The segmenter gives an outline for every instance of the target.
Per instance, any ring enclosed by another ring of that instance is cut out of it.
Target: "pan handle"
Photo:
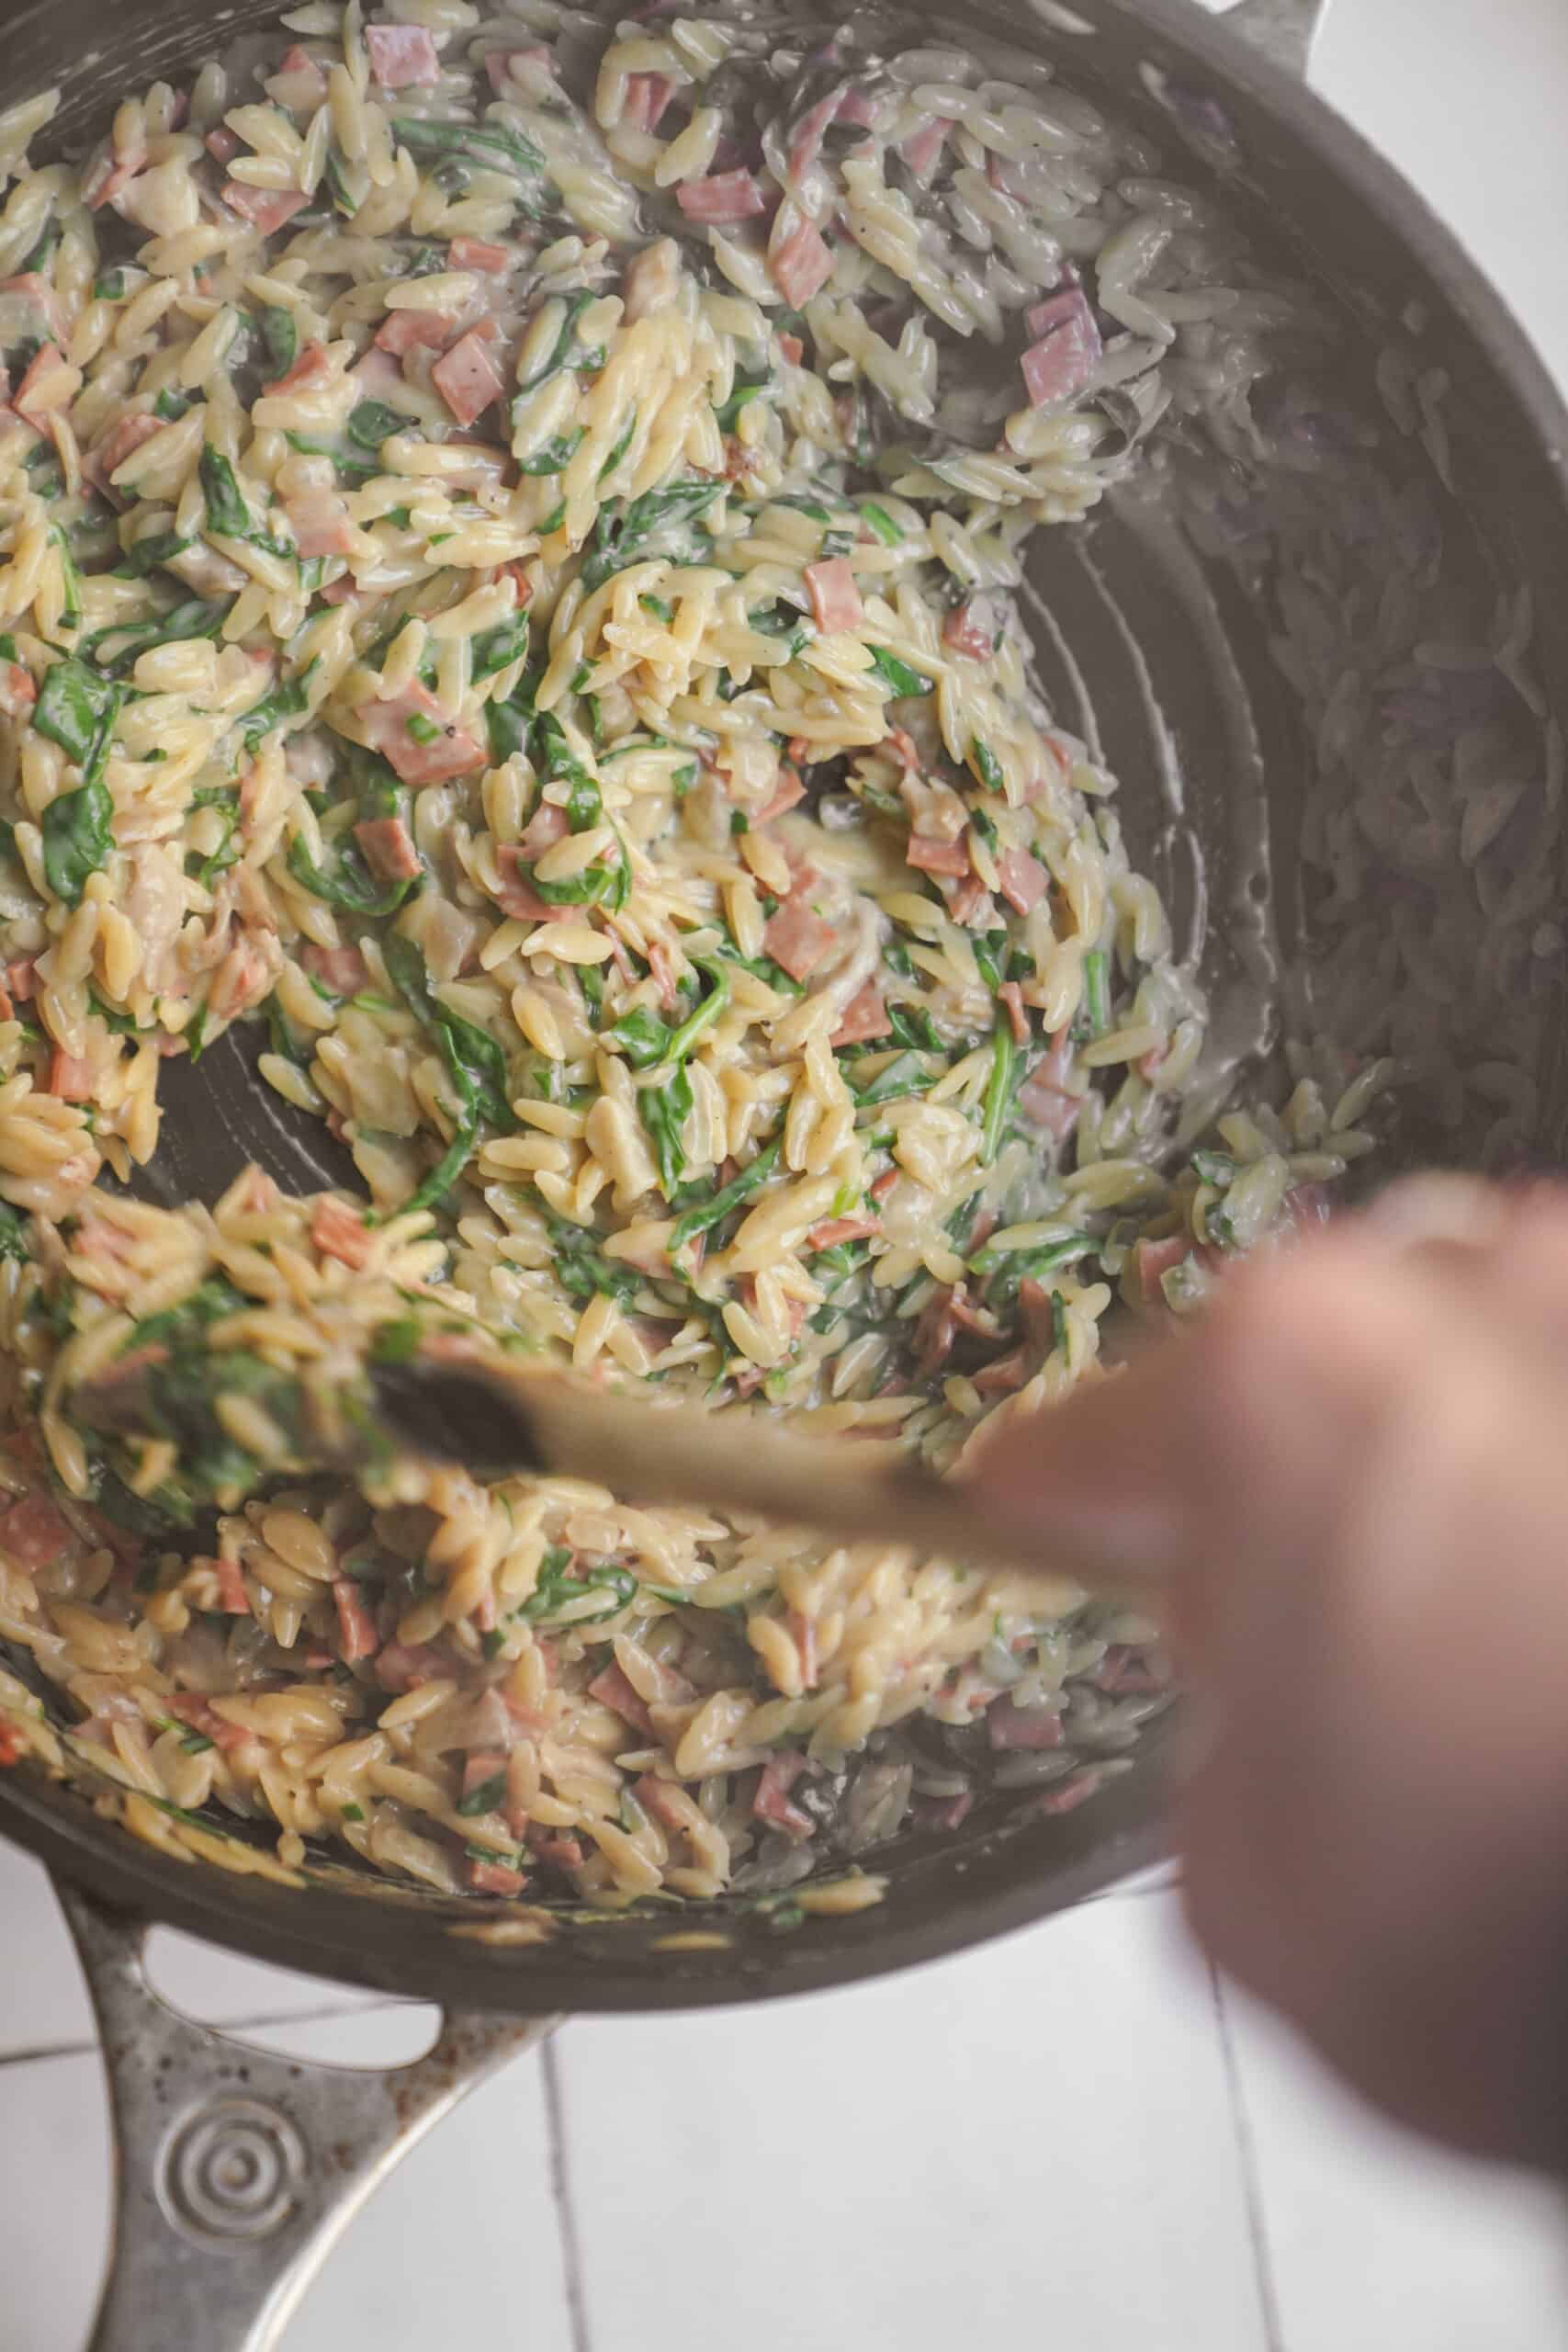
[[[382,2073],[288,2061],[229,2040],[174,2012],[150,1987],[142,1956],[149,1924],[57,1882],[58,1894],[85,1972],[97,2018],[112,2106],[117,2176],[109,2269],[88,2352],[147,2352],[151,2345],[199,2345],[204,2352],[269,2352],[342,2230],[407,2150],[475,2086],[512,2056],[545,2039],[556,2022],[446,2012],[435,2046],[417,2064]]]
[[[1238,0],[1224,13],[1226,26],[1269,57],[1271,62],[1296,79],[1306,79],[1312,49],[1328,8],[1329,0]]]

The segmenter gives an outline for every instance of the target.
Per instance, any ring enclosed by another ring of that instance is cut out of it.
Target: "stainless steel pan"
[[[489,2066],[544,2033],[559,2012],[694,2007],[840,1984],[980,1941],[1075,1903],[1157,1851],[1161,1756],[1156,1740],[1106,1797],[1063,1820],[980,1812],[957,1838],[902,1838],[880,1862],[890,1881],[881,1907],[783,1937],[757,1912],[724,1913],[722,1945],[681,1949],[669,1914],[564,1922],[546,1941],[495,1946],[471,1938],[472,1913],[446,1899],[336,1881],[298,1889],[177,1863],[99,1822],[80,1797],[18,1771],[0,1777],[0,1830],[43,1857],[59,1882],[98,2006],[120,2140],[118,2258],[93,2343],[102,2352],[189,2342],[208,2352],[265,2352],[349,2213],[401,2151]],[[1568,710],[1568,497],[1562,472],[1568,417],[1524,334],[1420,199],[1303,85],[1318,0],[1246,0],[1217,22],[1183,0],[1034,0],[1033,10],[976,0],[962,29],[1052,53],[1068,81],[1145,121],[1186,178],[1208,184],[1339,307],[1347,373],[1370,378],[1374,346],[1397,332],[1416,364],[1447,371],[1456,517],[1450,563],[1536,588],[1535,665],[1558,709]],[[1189,779],[1188,831],[1154,820],[1139,847],[1178,901],[1190,830],[1227,888],[1264,864],[1288,878],[1311,763],[1298,714],[1267,651],[1268,613],[1224,572],[1115,511],[1049,538],[1042,582],[1058,632],[1040,650],[1051,691],[1093,699],[1111,762],[1127,779],[1159,774],[1178,749]],[[150,1922],[164,1921],[264,1959],[443,2005],[447,2026],[432,2057],[396,2076],[349,2076],[258,2057],[169,2015],[145,1989],[138,1954]],[[59,81],[66,140],[86,133],[127,88],[188,67],[269,10],[187,0],[0,0],[7,100]],[[250,1155],[297,1182],[310,1176],[310,1148],[265,1115],[229,1041],[204,1063],[185,1111],[172,1103],[162,1181],[173,1197],[200,1193]],[[1544,1071],[1539,1148],[1558,1158],[1568,1091],[1559,1067]],[[1223,990],[1235,972],[1222,924],[1205,950],[1211,978]],[[953,37],[955,28],[909,10],[909,39]],[[1282,889],[1276,908],[1286,940],[1302,915]],[[1254,813],[1246,840],[1231,820],[1243,805]]]

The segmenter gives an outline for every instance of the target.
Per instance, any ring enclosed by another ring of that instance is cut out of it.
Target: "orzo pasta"
[[[17,165],[1,222],[0,905],[0,1252],[12,1430],[0,1460],[0,1637],[69,1702],[46,1724],[19,1679],[0,1682],[5,1738],[97,1775],[134,1830],[212,1849],[195,1816],[273,1823],[287,1868],[332,1843],[437,1890],[609,1901],[776,1891],[910,1823],[953,1828],[995,1781],[1060,1810],[1093,1791],[1166,1691],[1150,1629],[1062,1590],[1022,1595],[941,1561],[821,1544],[556,1481],[497,1485],[395,1464],[358,1489],[311,1477],[299,1444],[300,1404],[380,1351],[461,1342],[551,1352],[585,1373],[889,1440],[955,1466],[989,1414],[1034,1409],[1093,1373],[1106,1310],[1189,1307],[1230,1253],[1309,1217],[1369,1138],[1375,1062],[1337,1100],[1305,1075],[1281,1114],[1216,1101],[1201,990],[1122,841],[1112,777],[1043,703],[1017,598],[1031,535],[1077,519],[1136,467],[1150,431],[1231,432],[1269,361],[1282,306],[1224,229],[1159,178],[1145,144],[1054,84],[1011,85],[959,53],[801,47],[744,10],[605,25],[547,0],[403,0],[378,15],[308,0],[254,62],[130,99],[80,164]],[[154,1209],[123,1187],[157,1150],[159,1067],[243,1021],[265,1026],[258,1079],[342,1140],[360,1190],[290,1200],[254,1170],[214,1204]],[[80,1381],[139,1382],[161,1435],[111,1441],[72,1415]]]

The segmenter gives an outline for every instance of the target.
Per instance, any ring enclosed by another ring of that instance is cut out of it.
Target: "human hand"
[[[1159,1342],[1050,1415],[1011,1424],[985,1456],[988,1499],[1073,1559],[1145,1561],[1160,1571],[1200,1753],[1175,1807],[1190,1918],[1214,1960],[1291,2018],[1354,2085],[1400,2120],[1471,2151],[1568,2169],[1568,1193],[1421,1181],[1299,1247],[1238,1269],[1200,1326]]]

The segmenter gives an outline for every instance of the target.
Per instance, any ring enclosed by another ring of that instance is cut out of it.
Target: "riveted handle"
[[[286,2060],[230,2040],[175,2013],[150,1987],[142,1956],[149,1924],[57,1883],[97,2015],[113,2116],[117,2177],[109,2271],[88,2352],[147,2352],[152,2345],[199,2346],[202,2352],[270,2352],[338,2235],[398,2160],[470,2089],[511,2057],[542,2041],[558,2020],[525,2021],[448,2012],[434,2049],[412,2065],[378,2073]]]
[[[1239,0],[1226,11],[1224,20],[1229,28],[1268,56],[1271,62],[1299,79],[1306,79],[1313,45],[1327,11],[1330,0]]]

